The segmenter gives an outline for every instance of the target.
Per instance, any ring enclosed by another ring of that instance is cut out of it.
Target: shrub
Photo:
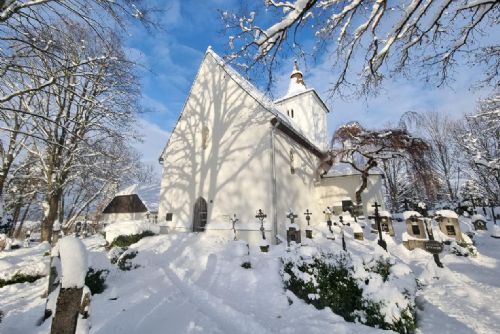
[[[118,259],[116,263],[117,263],[118,268],[123,271],[128,271],[132,269],[135,269],[139,267],[138,263],[134,265],[130,260],[136,257],[138,253],[138,251],[125,251]]]
[[[388,258],[384,258],[380,257],[364,265],[367,270],[367,271],[379,274],[382,278],[385,283],[388,279],[391,272],[390,270],[393,264]]]
[[[251,268],[251,263],[248,261],[244,262],[241,264],[241,267],[247,269],[251,269],[252,267]]]
[[[354,265],[350,255],[344,252],[336,254],[322,254],[307,258],[290,258],[282,259],[283,263],[282,271],[285,288],[290,290],[299,298],[319,309],[330,307],[333,312],[341,316],[347,321],[356,321],[374,327],[393,330],[402,333],[414,332],[416,325],[416,321],[414,305],[414,300],[408,291],[400,292],[398,301],[404,301],[400,304],[391,300],[384,300],[383,296],[373,291],[379,289],[395,289],[390,281],[398,278],[391,276],[391,262],[387,259],[380,258],[370,261],[366,264],[360,262]],[[386,317],[386,313],[392,313],[387,309],[396,308],[400,314],[399,318],[391,314]],[[386,307],[389,303],[391,307]]]
[[[4,286],[13,284],[29,282],[30,283],[34,282],[39,279],[45,276],[40,275],[32,275],[24,274],[20,272],[16,272],[10,279],[4,280],[5,279],[0,279],[0,288],[4,287]]]
[[[137,242],[143,238],[146,237],[152,236],[156,235],[153,232],[149,231],[143,231],[143,232],[139,234],[125,235],[121,235],[115,238],[111,244],[110,246],[125,247],[127,247]]]
[[[93,268],[89,268],[85,278],[85,284],[90,290],[92,295],[101,293],[105,290],[107,286],[106,287],[105,281],[110,271],[106,269],[96,270]]]

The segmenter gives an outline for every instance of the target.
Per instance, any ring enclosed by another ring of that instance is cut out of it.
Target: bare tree
[[[55,83],[36,93],[29,106],[35,115],[33,121],[34,126],[30,138],[32,145],[25,147],[37,160],[41,173],[41,181],[44,197],[43,203],[44,217],[42,223],[42,240],[50,240],[53,222],[57,217],[60,202],[65,188],[83,176],[89,168],[101,169],[103,165],[119,161],[124,157],[113,150],[116,146],[134,139],[135,135],[132,127],[138,106],[139,85],[133,70],[134,66],[127,60],[118,37],[109,31],[104,44],[89,27],[67,20],[54,23],[62,26],[57,29],[42,29],[36,32],[38,38],[51,41],[51,53],[57,54],[57,58],[47,56],[47,52],[37,53],[28,64],[34,70],[27,74],[34,83],[38,84],[44,79],[37,76],[40,71],[55,79]],[[61,71],[61,64],[66,64]],[[96,158],[100,156],[107,158]]]
[[[500,200],[499,196],[500,190],[500,95],[497,91],[494,95],[479,101],[478,110],[474,113],[465,115],[465,120],[455,132],[456,142],[464,152],[465,162],[469,169],[467,173],[468,178],[475,184],[484,197],[494,200],[497,204]]]
[[[376,0],[294,0],[290,1],[264,0],[264,5],[253,3],[248,10],[236,14],[226,11],[222,11],[222,18],[230,36],[229,40],[230,52],[227,58],[242,60],[246,70],[258,64],[264,66],[268,71],[272,83],[272,72],[278,63],[281,55],[290,51],[299,56],[316,56],[326,53],[336,60],[332,71],[335,75],[330,93],[341,93],[354,85],[361,93],[376,92],[376,88],[385,77],[403,73],[417,73],[420,69],[426,80],[433,80],[440,84],[447,82],[455,65],[468,61],[473,65],[484,64],[488,69],[484,76],[485,83],[497,84],[500,64],[500,46],[479,40],[481,35],[495,34],[498,23],[499,2],[494,0],[410,0],[398,1]],[[315,38],[316,44],[312,46],[309,41]]]
[[[406,130],[400,129],[368,130],[364,128],[357,122],[352,122],[339,127],[334,134],[332,140],[332,149],[330,153],[332,161],[350,164],[353,168],[361,174],[361,183],[356,192],[356,203],[361,203],[361,195],[368,185],[368,179],[370,171],[386,160],[390,160],[396,158],[402,158],[415,160],[428,149],[428,145],[421,139],[411,136]]]

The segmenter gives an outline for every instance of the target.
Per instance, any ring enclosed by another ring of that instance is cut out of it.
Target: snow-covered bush
[[[116,222],[109,225],[105,228],[105,236],[106,240],[109,244],[113,244],[115,240],[119,237],[126,236],[135,236],[142,235],[145,233],[149,233],[148,235],[144,235],[145,236],[157,234],[159,233],[159,226],[147,222],[135,221],[125,221],[123,222]]]
[[[458,256],[463,256],[467,257],[468,256],[473,256],[471,257],[477,256],[477,248],[469,244],[463,243],[458,243],[454,241],[452,241],[450,245],[450,253],[454,254]]]
[[[147,230],[140,233],[141,234],[124,235],[120,235],[115,238],[111,244],[111,246],[123,247],[127,247],[137,242],[143,238],[146,237],[153,236],[156,234],[152,232]]]
[[[36,274],[34,275],[27,274],[20,272],[18,272],[8,279],[4,279],[0,278],[0,288],[4,287],[4,286],[13,284],[30,282],[28,283],[30,283],[34,282],[39,279],[45,276]]]
[[[139,251],[133,251],[127,250],[119,257],[116,263],[119,269],[123,271],[129,271],[129,270],[138,268],[140,266],[137,264],[133,264],[131,260],[137,256],[138,252]]]
[[[385,258],[372,258],[364,261],[360,258],[345,252],[329,253],[316,252],[311,255],[297,254],[301,251],[295,250],[282,257],[283,266],[282,271],[283,281],[286,288],[293,292],[296,296],[319,309],[330,307],[333,312],[341,316],[348,321],[356,321],[374,327],[393,330],[402,333],[412,332],[416,327],[415,304],[416,280],[408,266],[401,264],[395,264],[392,260]]]
[[[107,287],[105,283],[107,277],[110,271],[106,269],[100,269],[96,270],[91,267],[88,271],[85,278],[85,284],[89,289],[92,295],[102,293]]]

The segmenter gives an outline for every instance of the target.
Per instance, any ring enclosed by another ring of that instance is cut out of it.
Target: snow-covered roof
[[[458,219],[458,216],[454,211],[450,210],[439,210],[434,213],[438,216],[444,217],[447,218],[451,218]]]
[[[285,125],[304,141],[318,152],[322,152],[322,150],[316,145],[299,129],[290,121],[275,103],[228,64],[209,46],[205,54],[205,59],[207,55],[210,55],[214,60],[229,76],[232,79],[255,100],[278,119],[280,123]],[[160,162],[166,149],[167,148],[170,140],[169,138],[160,156]],[[186,99],[186,104],[188,99]],[[183,111],[185,106],[184,104]]]
[[[479,214],[474,214],[473,216],[472,214],[471,220],[472,222],[481,221],[486,221],[486,219],[483,215]]]
[[[361,173],[353,168],[350,164],[346,163],[337,163],[332,165],[332,166],[324,177],[335,177],[342,176],[361,175]],[[372,175],[381,175],[383,174],[381,170],[377,167],[370,170],[369,174]]]
[[[350,223],[350,226],[354,234],[355,233],[363,233],[363,230],[359,224],[354,222],[355,223]]]
[[[414,216],[419,217],[421,217],[421,214],[415,211],[406,211],[402,213],[403,217],[403,218],[405,221],[409,219]]]
[[[153,182],[150,184],[140,184],[142,185],[134,184],[130,185],[117,192],[115,196],[120,196],[137,195],[144,204],[149,212],[154,212],[158,211],[158,206],[160,191],[160,182]]]
[[[380,216],[383,217],[392,218],[392,216],[390,212],[385,210],[380,210],[379,213]]]

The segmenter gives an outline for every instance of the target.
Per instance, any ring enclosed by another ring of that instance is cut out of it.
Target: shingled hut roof
[[[116,213],[136,213],[147,212],[148,210],[144,203],[142,201],[137,194],[131,194],[127,195],[119,195],[114,197],[113,199],[103,211],[103,213],[107,214]]]

